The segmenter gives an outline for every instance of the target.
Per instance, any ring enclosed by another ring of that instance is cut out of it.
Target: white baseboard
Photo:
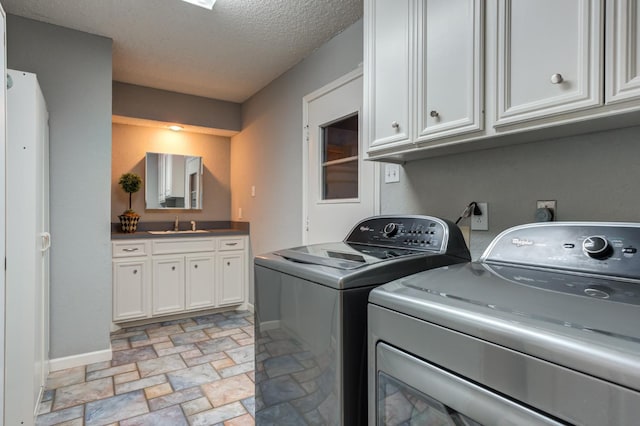
[[[255,309],[253,304],[246,302],[243,307],[246,310],[252,313],[255,313]]]
[[[50,371],[57,371],[89,364],[106,361],[110,361],[112,358],[112,352],[110,348],[106,350],[98,351],[80,354],[61,358],[51,359],[49,362]]]

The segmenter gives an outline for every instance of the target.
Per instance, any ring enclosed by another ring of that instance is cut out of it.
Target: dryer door
[[[564,424],[527,408],[475,384],[383,343],[378,343],[376,347],[376,425],[467,425],[471,426],[501,424],[526,425],[560,425]]]

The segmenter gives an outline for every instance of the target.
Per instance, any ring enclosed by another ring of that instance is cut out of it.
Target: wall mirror
[[[145,168],[145,197],[146,209],[202,209],[203,202],[202,191],[202,176],[203,172],[202,157],[181,155],[165,153],[146,153]]]

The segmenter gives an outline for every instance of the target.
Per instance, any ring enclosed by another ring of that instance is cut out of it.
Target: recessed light
[[[172,125],[168,126],[169,129],[175,131],[179,131],[183,130],[183,127],[179,125]]]
[[[181,0],[183,1],[194,5],[212,10],[213,7],[216,1],[217,0]]]

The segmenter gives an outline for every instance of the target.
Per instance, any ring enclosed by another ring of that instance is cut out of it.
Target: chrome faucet
[[[174,225],[174,230],[175,232],[179,231],[179,222],[178,217],[176,214]]]
[[[193,221],[190,221],[191,226],[191,230],[194,231],[196,231],[196,221],[192,220]]]

